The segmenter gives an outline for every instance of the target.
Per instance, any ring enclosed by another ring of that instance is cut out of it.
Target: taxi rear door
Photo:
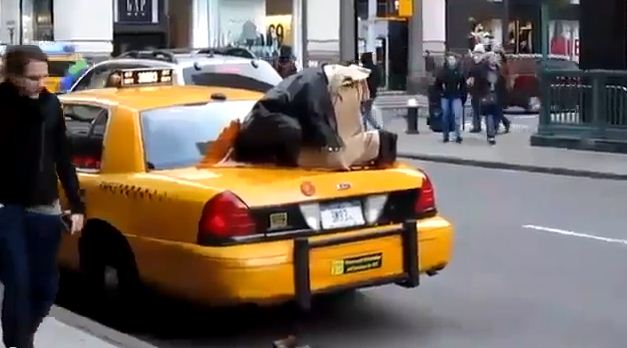
[[[82,199],[88,205],[87,212],[89,216],[89,204],[93,199],[93,193],[98,186],[101,174],[100,170],[103,159],[104,139],[111,112],[110,106],[94,103],[63,101],[63,112],[65,119],[68,140],[70,144],[72,161],[75,166],[80,183]],[[60,252],[60,264],[76,269],[78,265],[78,234],[71,236],[67,234],[63,241]],[[62,205],[66,210],[68,206],[65,195],[60,188]]]

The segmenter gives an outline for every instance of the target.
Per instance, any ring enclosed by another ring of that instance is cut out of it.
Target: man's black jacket
[[[56,95],[44,90],[38,100],[20,95],[16,87],[8,82],[1,82],[0,87],[0,203],[21,205],[25,207],[52,204],[59,196],[57,184],[59,178],[68,199],[73,213],[84,213],[84,206],[79,195],[79,184],[75,169],[71,162],[71,157],[61,105]]]
[[[235,140],[233,157],[237,161],[255,163],[278,163],[282,165],[297,166],[298,158],[301,147],[330,148],[339,148],[345,145],[337,132],[336,115],[329,91],[327,78],[322,67],[310,67],[290,76],[268,91],[263,98],[256,103],[242,125],[242,129]]]
[[[458,67],[451,69],[445,64],[438,73],[434,84],[436,89],[443,98],[461,98],[463,105],[466,101],[468,91],[465,77],[460,68]]]

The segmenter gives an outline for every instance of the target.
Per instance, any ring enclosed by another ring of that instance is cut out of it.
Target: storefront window
[[[549,22],[549,44],[550,54],[561,55],[569,57],[572,60],[579,61],[579,21],[573,20],[554,20]]]
[[[34,41],[50,41],[54,40],[53,31],[53,23],[52,0],[24,0],[22,3],[22,26],[23,30],[22,35],[22,43],[30,43]]]
[[[294,55],[293,48],[296,43],[293,27],[294,15],[293,0],[221,0],[219,6],[218,47],[230,46],[246,48],[260,58],[270,60],[279,56],[283,52],[289,55]]]
[[[473,50],[476,44],[482,44],[486,50],[490,50],[500,48],[502,45],[503,39],[502,20],[495,18],[486,19],[481,21],[477,21],[473,18],[470,18],[469,21],[471,25],[471,31],[468,37],[469,41],[469,50]]]
[[[533,24],[529,21],[521,21],[517,20],[515,21],[511,21],[508,26],[508,37],[507,50],[519,54],[526,54],[535,53],[533,43],[533,34],[534,36]]]

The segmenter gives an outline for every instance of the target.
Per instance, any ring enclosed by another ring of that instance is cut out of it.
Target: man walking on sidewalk
[[[449,142],[449,134],[452,124],[455,134],[457,143],[462,143],[461,130],[461,123],[464,110],[463,107],[467,98],[467,87],[465,77],[460,68],[456,57],[452,54],[448,54],[445,59],[444,65],[436,77],[435,88],[441,98],[442,120],[442,124],[443,142]]]
[[[370,74],[367,80],[367,82],[370,94],[370,98],[362,103],[362,113],[364,120],[364,127],[369,130],[368,123],[375,129],[380,129],[381,127],[372,115],[373,104],[377,96],[377,91],[380,84],[380,74],[378,66],[374,63],[373,52],[364,52],[361,57],[361,62],[362,66],[370,70]]]
[[[0,162],[2,166],[0,173],[0,279],[4,285],[5,291],[2,306],[2,328],[4,344],[8,347],[33,348],[35,333],[53,305],[58,289],[57,255],[63,228],[57,183],[59,178],[71,206],[72,233],[82,230],[84,206],[79,195],[79,185],[75,169],[71,163],[68,143],[65,132],[65,124],[59,99],[44,88],[44,80],[48,75],[47,57],[38,46],[17,46],[7,50],[4,61],[4,82],[0,83],[0,104],[3,108],[0,118]]]

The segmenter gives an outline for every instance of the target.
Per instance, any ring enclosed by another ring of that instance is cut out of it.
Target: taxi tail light
[[[198,239],[201,244],[207,240],[250,235],[255,233],[256,226],[250,213],[249,207],[238,197],[229,191],[226,191],[214,197],[205,204],[199,224],[199,230]]]
[[[422,185],[418,190],[418,197],[415,203],[414,208],[415,212],[419,217],[436,211],[435,194],[434,187],[429,177],[423,172],[424,177]]]
[[[77,168],[92,169],[99,169],[101,164],[100,160],[97,157],[93,156],[73,156],[72,161],[73,165],[77,167]]]

